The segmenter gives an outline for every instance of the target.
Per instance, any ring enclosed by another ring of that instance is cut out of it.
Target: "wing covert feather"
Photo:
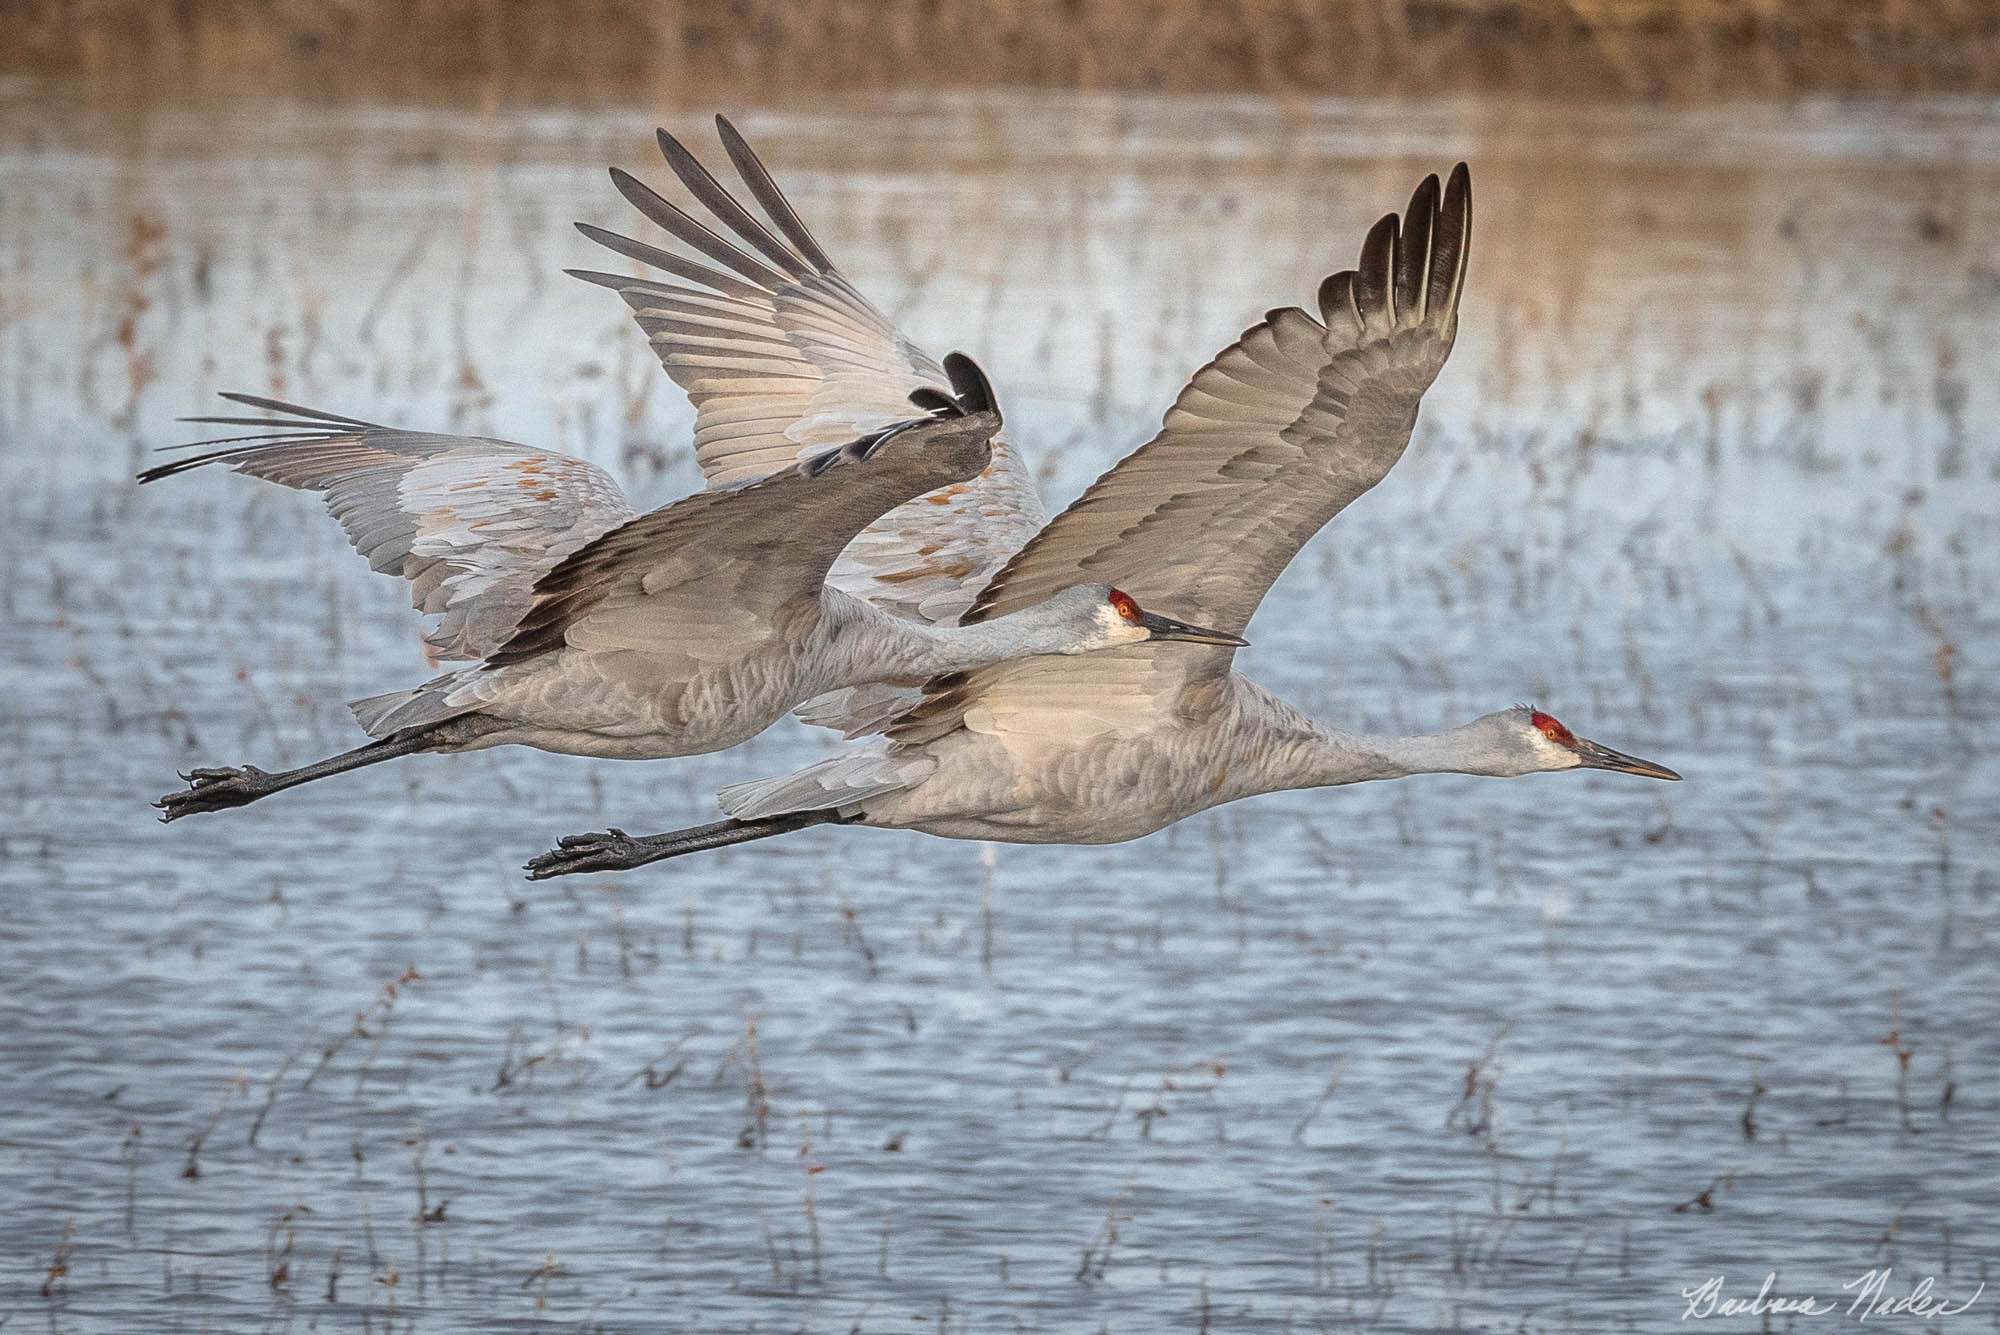
[[[984,414],[910,421],[735,489],[702,491],[625,523],[571,554],[534,584],[532,603],[512,635],[487,662],[498,667],[566,647],[590,653],[675,653],[724,662],[774,634],[788,635],[799,617],[818,610],[827,571],[855,533],[890,509],[939,486],[962,484],[987,465],[998,415]]]

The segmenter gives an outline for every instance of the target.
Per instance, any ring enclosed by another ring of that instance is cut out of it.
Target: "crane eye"
[[[1108,595],[1108,601],[1116,613],[1125,621],[1132,624],[1140,624],[1143,613],[1136,601],[1123,591],[1113,588]]]
[[[1552,716],[1536,710],[1531,714],[1530,723],[1550,740],[1564,746],[1572,746],[1576,743],[1573,733],[1559,721]]]

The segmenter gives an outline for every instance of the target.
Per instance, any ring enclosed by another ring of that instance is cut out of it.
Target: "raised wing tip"
[[[1438,224],[1433,242],[1430,281],[1432,315],[1448,330],[1454,329],[1458,304],[1463,292],[1471,245],[1472,207],[1469,166],[1461,161],[1450,172],[1438,212]]]
[[[644,291],[655,286],[647,280],[628,276],[581,268],[565,268],[561,270],[564,275],[623,295],[632,290]]]
[[[1469,166],[1461,160],[1449,173],[1438,212],[1441,220],[1469,231],[1471,207],[1471,188]]]
[[[610,177],[615,187],[625,199],[643,212],[654,198],[658,198],[657,193],[629,172],[620,167],[614,166],[608,169]]]
[[[677,172],[692,164],[696,170],[700,170],[698,161],[692,152],[674,135],[664,127],[655,127],[656,143],[662,155]]]
[[[1431,215],[1437,210],[1441,187],[1440,180],[1436,172],[1425,176],[1413,193],[1405,215],[1413,219],[1419,215]]]
[[[997,417],[1001,415],[990,381],[980,366],[970,356],[959,351],[953,351],[944,358],[944,368],[950,378],[961,408],[969,415],[989,411]]]
[[[1395,211],[1383,214],[1370,229],[1364,240],[1362,251],[1364,262],[1371,256],[1379,256],[1393,246],[1401,228],[1401,218]]]
[[[1450,171],[1445,187],[1440,212],[1447,216],[1469,217],[1471,205],[1471,191],[1470,172],[1467,163],[1461,161]]]

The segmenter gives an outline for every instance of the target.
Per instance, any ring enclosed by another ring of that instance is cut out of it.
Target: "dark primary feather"
[[[222,415],[189,416],[178,419],[189,424],[272,427],[271,432],[201,440],[162,447],[160,451],[207,450],[144,470],[136,478],[141,485],[217,462],[236,460],[279,446],[338,440],[362,432],[389,430],[376,424],[266,397],[224,391],[219,397],[286,416],[258,418]]]
[[[1398,313],[1424,310],[1429,274],[1428,268],[1434,219],[1439,202],[1439,180],[1433,173],[1422,181],[1414,194],[1404,218],[1401,242],[1396,253],[1393,294]]]
[[[822,272],[833,269],[833,264],[784,195],[764,165],[733,125],[725,117],[718,115],[715,122],[726,151],[750,191],[778,227],[813,267]]]
[[[782,285],[784,276],[745,253],[622,169],[613,167],[610,174],[616,188],[639,212],[680,240],[753,283],[768,289]]]
[[[676,138],[662,127],[656,130],[656,138],[664,158],[691,195],[735,233],[796,279],[811,276],[813,269],[779,241],[722,186]]]
[[[143,485],[209,464],[245,457],[262,449],[284,445],[329,441],[353,434],[348,431],[329,431],[323,433],[301,434],[265,434],[211,439],[162,448],[167,449],[192,449],[216,445],[229,447],[182,458],[145,470],[137,475],[137,482]]]
[[[568,276],[623,294],[631,293],[664,298],[672,298],[682,294],[684,290],[651,280],[629,276],[579,268],[566,268],[562,271]]]
[[[911,392],[909,399],[913,405],[935,415],[952,416],[961,415],[962,409],[958,400],[952,396],[934,388],[925,386]]]
[[[247,406],[325,422],[345,424],[352,427],[381,429],[378,424],[280,400],[238,392],[223,391],[218,395],[226,400]]]
[[[983,413],[1001,416],[990,382],[975,361],[964,353],[955,351],[945,357],[944,367],[956,391],[953,395],[926,385],[908,395],[913,404],[936,415],[967,416]]]
[[[573,224],[585,237],[625,257],[705,286],[717,292],[740,297],[761,297],[766,295],[762,289],[725,273],[650,245],[584,222]],[[627,289],[676,291],[668,286],[643,280],[596,274],[590,271],[573,271],[577,276],[623,293]],[[603,282],[608,277],[614,281]]]
[[[999,413],[996,398],[989,380],[976,362],[963,352],[954,351],[945,357],[943,364],[961,406],[967,413],[990,412]]]

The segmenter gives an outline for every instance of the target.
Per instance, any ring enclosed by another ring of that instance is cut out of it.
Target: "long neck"
[[[937,626],[893,615],[844,596],[830,606],[831,635],[824,661],[826,680],[822,689],[882,680],[919,681],[935,675],[972,669],[1016,657],[1062,652],[1074,638],[1068,629],[1034,616],[1034,608],[971,626]]]
[[[1258,759],[1241,778],[1253,793],[1332,786],[1430,773],[1461,773],[1492,776],[1512,776],[1520,772],[1506,757],[1493,752],[1478,721],[1439,732],[1403,736],[1351,733],[1321,724],[1260,690],[1248,713],[1259,717],[1248,720],[1260,741]]]

